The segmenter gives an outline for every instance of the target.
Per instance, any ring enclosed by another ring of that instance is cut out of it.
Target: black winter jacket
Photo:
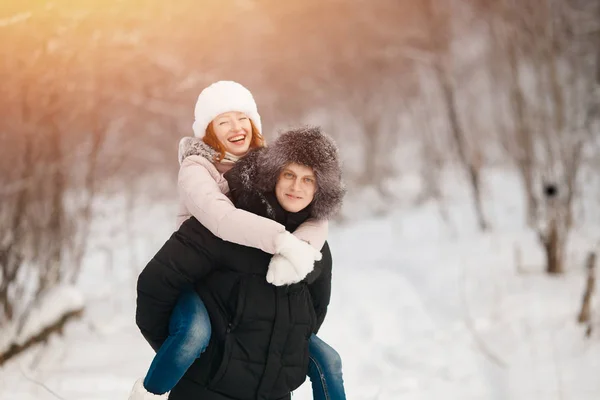
[[[271,256],[259,250],[223,241],[212,234],[194,218],[190,218],[172,235],[138,277],[136,321],[146,339],[156,351],[167,337],[170,314],[181,292],[192,285],[203,300],[211,318],[212,334],[210,343],[206,351],[191,367],[168,397],[173,400],[281,400],[290,398],[290,392],[300,386],[306,378],[308,359],[308,340],[312,334],[317,332],[325,316],[330,297],[332,260],[328,245],[322,249],[323,258],[304,281],[290,286],[276,287],[266,282],[266,273]],[[293,214],[285,212],[278,204],[272,194],[259,197],[245,196],[244,208],[261,215],[269,214],[292,231],[309,216],[309,210]],[[234,192],[238,189],[233,178],[230,183]]]

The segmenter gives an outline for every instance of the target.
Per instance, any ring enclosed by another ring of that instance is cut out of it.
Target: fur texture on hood
[[[268,209],[268,202],[265,194],[273,192],[281,171],[288,163],[296,163],[312,168],[316,177],[317,187],[314,199],[309,207],[310,217],[318,219],[330,219],[340,210],[346,190],[342,179],[341,166],[337,147],[334,141],[318,127],[305,127],[284,132],[268,147],[254,150],[240,160],[235,165],[225,176],[228,181],[234,199],[238,207],[244,208],[248,202],[260,195]]]
[[[199,155],[205,158],[212,163],[217,155],[217,151],[205,143],[201,138],[193,137],[184,137],[179,141],[178,156],[179,164],[181,164],[184,159],[192,155]]]

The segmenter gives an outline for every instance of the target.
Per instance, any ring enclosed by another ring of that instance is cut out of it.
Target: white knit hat
[[[205,88],[200,94],[195,106],[195,121],[193,124],[194,135],[199,138],[204,137],[208,125],[214,118],[223,113],[235,111],[244,113],[251,119],[258,131],[262,133],[261,119],[254,99],[250,91],[242,85],[233,81],[218,81]]]

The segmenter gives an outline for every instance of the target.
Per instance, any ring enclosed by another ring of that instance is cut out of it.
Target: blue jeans
[[[170,318],[169,327],[169,335],[156,354],[147,373],[143,383],[146,390],[155,394],[163,394],[171,390],[183,376],[187,370],[208,346],[211,334],[211,325],[208,313],[204,304],[196,292],[191,290],[183,293],[178,300]]]
[[[308,376],[311,380],[314,400],[345,400],[346,398],[343,382],[342,373],[342,365],[341,358],[337,351],[315,335],[313,334],[309,341],[309,359]]]
[[[209,316],[204,304],[195,291],[186,291],[180,296],[171,316],[169,327],[169,336],[159,349],[152,362],[144,381],[144,386],[147,391],[156,394],[163,394],[171,390],[183,376],[187,370],[208,346],[211,334],[211,326]],[[343,385],[340,356],[335,350],[313,334],[309,341],[309,360],[308,375],[312,384],[314,400],[345,400],[345,394]]]

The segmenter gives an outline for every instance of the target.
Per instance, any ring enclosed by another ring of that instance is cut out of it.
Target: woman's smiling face
[[[248,152],[252,139],[252,126],[250,120],[247,115],[241,112],[227,112],[217,116],[211,123],[214,132],[217,138],[225,148],[226,151],[237,156],[243,156]]]

